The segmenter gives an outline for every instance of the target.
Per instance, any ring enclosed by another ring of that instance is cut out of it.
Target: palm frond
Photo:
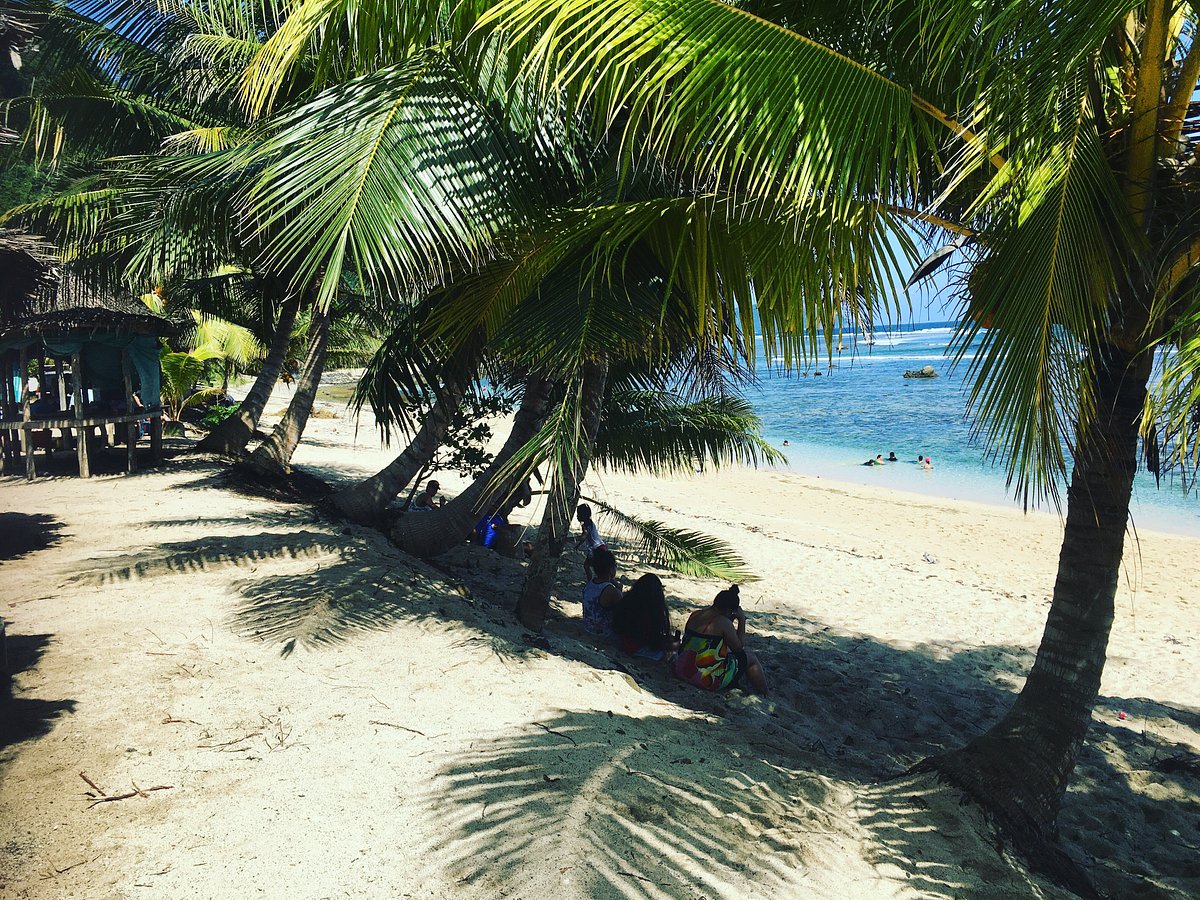
[[[272,107],[281,89],[292,82],[301,68],[311,71],[314,85],[322,87],[402,63],[437,40],[439,21],[450,5],[437,2],[408,2],[404,0],[297,0],[289,5],[287,17],[270,37],[245,73],[243,86],[245,102],[253,113],[260,114]]]
[[[296,285],[322,284],[320,302],[327,305],[345,273],[353,272],[381,294],[401,293],[451,265],[483,258],[497,231],[510,215],[505,179],[510,173],[503,139],[457,86],[441,54],[435,50],[328,91],[264,124],[264,135],[251,154],[252,162],[263,162],[263,170],[236,201],[255,238],[263,242],[262,265],[272,271],[293,273]]]
[[[1036,167],[1020,174],[1021,183],[1003,194],[991,212],[995,220],[986,240],[986,254],[974,267],[969,284],[969,309],[954,339],[958,361],[973,353],[967,371],[974,381],[968,403],[978,433],[984,437],[993,454],[1005,456],[1009,482],[1026,504],[1044,497],[1058,503],[1058,483],[1065,478],[1069,445],[1077,429],[1085,428],[1094,411],[1089,376],[1108,320],[1108,302],[1130,275],[1124,269],[1127,260],[1138,258],[1137,242],[1130,229],[1128,209],[1101,148],[1092,123],[1082,113],[1057,147]]]
[[[853,197],[904,197],[914,192],[918,157],[930,140],[914,111],[912,90],[803,35],[714,0],[504,0],[484,12],[479,27],[506,44],[518,73],[547,97],[566,96],[576,109],[594,108],[601,128],[616,127],[633,153],[647,153],[694,175],[699,183],[798,208],[837,204]]]
[[[646,556],[651,563],[689,577],[709,578],[725,582],[747,583],[758,579],[731,547],[719,539],[691,530],[671,528],[655,520],[641,518],[625,513],[599,500],[588,497],[581,499],[593,506],[593,512],[598,511],[605,522],[604,532],[627,542],[634,552]]]
[[[1200,291],[1194,287],[1188,292],[1187,303],[1172,332],[1170,345],[1162,356],[1160,370],[1149,394],[1143,419],[1145,433],[1159,425],[1163,432],[1157,469],[1163,471],[1174,466],[1186,472],[1200,470]]]
[[[819,354],[832,356],[834,338],[848,309],[847,296],[861,297],[860,313],[877,322],[896,314],[903,295],[900,258],[916,256],[901,224],[874,203],[852,205],[841,212],[813,210],[792,219],[782,213],[754,215],[723,197],[681,194],[547,211],[510,240],[504,256],[481,274],[477,288],[439,307],[430,322],[433,335],[450,340],[481,327],[499,342],[522,346],[528,365],[567,373],[582,348],[602,346],[613,359],[683,351],[713,353],[753,364],[760,339],[767,358],[788,367]]]
[[[194,311],[193,316],[196,326],[192,334],[189,348],[193,354],[205,358],[222,358],[242,367],[266,355],[266,348],[248,328],[218,317]]]
[[[699,461],[717,468],[721,465],[734,463],[746,465],[786,463],[785,457],[762,438],[760,420],[746,400],[733,397],[713,397],[683,403],[676,395],[661,391],[625,391],[613,392],[607,399],[594,449],[595,463],[618,471],[660,474],[692,470]]]

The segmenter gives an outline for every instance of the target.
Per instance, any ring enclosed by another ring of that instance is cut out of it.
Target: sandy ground
[[[227,489],[215,461],[182,458],[155,472],[89,479],[0,480],[0,610],[8,622],[12,699],[0,702],[0,897],[337,897],[1062,897],[1012,861],[961,797],[926,778],[893,778],[926,755],[960,743],[999,718],[1031,661],[1047,608],[1061,527],[1056,517],[847,486],[783,473],[735,470],[671,479],[595,475],[587,490],[628,511],[711,533],[734,544],[761,579],[743,588],[752,641],[774,683],[772,698],[703,694],[670,679],[663,667],[599,646],[579,628],[580,557],[569,553],[543,647],[515,625],[510,612],[522,565],[468,545],[427,566],[402,556],[375,532],[333,521],[306,506],[246,498]],[[1198,540],[1143,532],[1130,545],[1101,701],[1061,822],[1069,850],[1112,896],[1200,896],[1200,778],[1161,761],[1200,750],[1200,685],[1197,680]],[[296,463],[332,481],[360,478],[390,458],[346,418],[313,419]],[[722,585],[663,575],[677,624]],[[625,555],[627,583],[646,567]],[[439,479],[450,494],[461,484],[450,474]]]

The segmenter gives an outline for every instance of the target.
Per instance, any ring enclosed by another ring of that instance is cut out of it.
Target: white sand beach
[[[511,616],[523,565],[468,544],[428,566],[401,555],[378,533],[331,519],[307,506],[244,497],[225,486],[218,461],[184,457],[132,477],[1,479],[0,613],[7,621],[13,699],[0,702],[0,895],[6,898],[341,897],[526,898],[1061,897],[1064,892],[1024,872],[960,795],[927,777],[895,778],[918,760],[982,731],[1004,712],[1037,647],[1052,586],[1062,525],[1055,516],[884,491],[769,471],[729,470],[669,479],[592,473],[586,490],[628,511],[729,540],[761,579],[742,588],[751,641],[773,681],[771,698],[704,694],[670,678],[664,667],[598,644],[579,627],[580,555],[568,553],[544,643],[530,638]],[[1112,896],[1200,897],[1200,781],[1194,771],[1163,771],[1162,759],[1200,751],[1200,539],[1141,531],[1130,540],[1100,704],[1061,818],[1064,845]],[[327,480],[361,478],[391,457],[341,414],[311,421],[295,463]],[[676,625],[723,585],[663,574]],[[645,568],[626,557],[626,584]],[[450,494],[462,484],[449,473],[439,479]]]

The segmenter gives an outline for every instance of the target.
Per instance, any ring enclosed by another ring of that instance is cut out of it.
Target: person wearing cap
[[[445,502],[444,498],[439,499],[437,495],[440,488],[438,481],[434,480],[430,480],[427,484],[425,489],[419,496],[415,498],[411,507],[413,511],[432,511],[435,507],[440,507],[444,506]]]

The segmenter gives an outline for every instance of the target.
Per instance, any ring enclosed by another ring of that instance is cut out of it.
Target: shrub
[[[227,405],[217,403],[210,407],[199,423],[204,427],[210,430],[215,428],[235,413],[240,408],[240,403],[235,403]]]

